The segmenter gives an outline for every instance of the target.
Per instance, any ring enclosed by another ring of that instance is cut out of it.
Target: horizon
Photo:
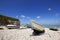
[[[21,24],[26,24],[30,22],[31,19],[32,21],[32,19],[41,24],[46,24],[50,25],[48,24],[53,25],[60,25],[60,0],[0,0],[0,14],[11,17],[19,19],[21,22]]]

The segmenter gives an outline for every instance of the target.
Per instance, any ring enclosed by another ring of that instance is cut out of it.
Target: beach
[[[45,28],[45,33],[40,35],[34,36],[32,35],[33,31],[32,29],[28,28],[26,29],[20,29],[22,30],[18,29],[13,29],[7,30],[9,29],[5,30],[0,30],[0,40],[60,40],[60,31],[54,31],[50,30],[47,28]]]

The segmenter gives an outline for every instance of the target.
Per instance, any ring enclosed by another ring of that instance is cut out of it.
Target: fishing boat
[[[32,21],[31,19],[30,24],[33,30],[33,34],[36,35],[40,34],[45,32],[45,27],[41,25],[33,20]]]

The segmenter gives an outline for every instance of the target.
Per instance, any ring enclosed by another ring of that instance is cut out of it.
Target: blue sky
[[[28,22],[32,19],[40,23],[41,24],[49,24],[58,25],[56,24],[60,25],[60,0],[0,0],[0,14],[13,17],[16,18],[18,18],[21,22],[22,24],[26,23],[30,23]]]

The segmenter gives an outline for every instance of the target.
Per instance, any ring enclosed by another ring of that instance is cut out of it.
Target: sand
[[[17,29],[5,30],[0,30],[0,40],[60,40],[60,31],[54,31],[50,30],[47,28],[45,28],[45,33],[41,35],[36,36],[32,36],[33,29],[32,31],[29,27],[28,29],[21,29],[23,30]]]

